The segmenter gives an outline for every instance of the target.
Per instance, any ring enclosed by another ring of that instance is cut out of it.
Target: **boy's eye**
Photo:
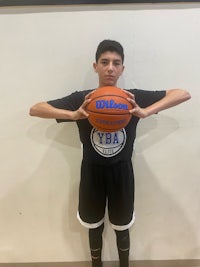
[[[114,60],[113,65],[117,66],[121,64],[119,61],[115,61]],[[106,65],[110,63],[107,61],[101,61],[101,64]]]

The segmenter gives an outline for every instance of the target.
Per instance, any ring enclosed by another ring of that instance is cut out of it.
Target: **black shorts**
[[[132,161],[128,162],[120,162],[116,164],[107,166],[97,165],[85,162],[82,162],[81,171],[81,177],[79,193],[79,207],[77,216],[82,225],[88,228],[95,228],[100,226],[104,222],[105,210],[107,203],[110,222],[114,230],[124,230],[129,228],[134,222],[134,177],[132,165]]]

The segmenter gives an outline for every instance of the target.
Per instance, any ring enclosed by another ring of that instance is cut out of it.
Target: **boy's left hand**
[[[132,105],[134,107],[130,110],[129,111],[132,115],[140,118],[146,118],[148,116],[148,112],[143,108],[142,108],[136,103],[134,94],[131,93],[125,90],[123,90],[127,93],[128,97],[127,99]]]

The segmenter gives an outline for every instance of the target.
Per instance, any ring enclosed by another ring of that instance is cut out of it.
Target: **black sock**
[[[100,227],[92,229],[89,229],[89,241],[91,254],[92,262],[92,267],[102,267],[101,253],[102,251],[102,235],[104,227],[104,225],[103,223]]]
[[[122,231],[115,231],[116,233],[117,246],[118,250],[120,265],[120,267],[128,267],[129,265],[129,256],[130,242],[129,229]]]

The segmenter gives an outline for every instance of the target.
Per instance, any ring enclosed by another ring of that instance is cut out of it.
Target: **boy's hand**
[[[82,105],[77,110],[73,112],[72,116],[72,120],[77,120],[84,119],[88,118],[89,114],[86,112],[86,108],[87,104],[92,100],[90,98],[94,91],[91,92],[85,96],[85,99]]]
[[[132,115],[140,118],[146,118],[148,116],[148,112],[143,108],[142,108],[137,104],[135,100],[135,96],[131,93],[125,90],[123,90],[127,93],[128,97],[128,99],[127,97],[128,101],[132,104],[133,108],[130,110],[129,111]]]

